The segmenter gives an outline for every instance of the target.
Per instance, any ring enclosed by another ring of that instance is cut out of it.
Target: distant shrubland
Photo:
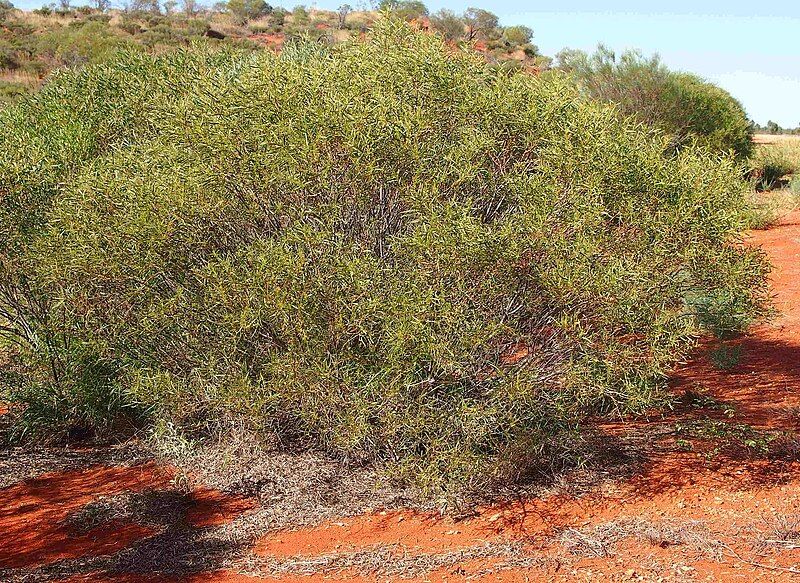
[[[784,216],[800,206],[800,139],[790,136],[777,136],[764,143],[759,143],[749,162],[748,174],[752,190],[749,197],[750,202],[749,206],[750,224],[751,228],[766,228],[776,223]],[[767,137],[760,134],[759,141],[764,142]]]
[[[769,120],[766,125],[762,126],[758,124],[754,124],[754,132],[759,133],[773,135],[800,135],[800,126],[793,128],[784,128],[777,123],[771,120]]]
[[[330,46],[367,32],[387,16],[412,23],[415,28],[440,34],[449,44],[474,47],[494,67],[540,72],[550,68],[551,60],[541,54],[534,42],[534,31],[524,25],[501,25],[497,16],[488,10],[472,7],[459,14],[445,9],[432,13],[419,0],[383,0],[375,10],[355,10],[345,3],[336,11],[309,9],[300,4],[291,10],[272,6],[264,0],[230,0],[207,7],[192,1],[137,0],[127,3],[123,9],[112,9],[102,0],[89,7],[69,8],[69,1],[28,12],[16,11],[7,0],[0,0],[0,104],[14,101],[37,88],[49,72],[63,66],[73,67],[103,62],[122,49],[156,54],[193,44],[233,46],[247,50],[280,50],[286,42],[307,38]],[[557,68],[568,71],[585,96],[617,104],[621,111],[671,135],[676,149],[695,139],[712,150],[733,153],[741,161],[751,153],[752,126],[740,104],[725,91],[690,74],[670,71],[655,57],[647,59],[632,51],[619,57],[601,46],[594,55],[566,49],[557,56]]]
[[[743,185],[737,163],[688,141],[675,153],[673,136],[624,117],[617,108],[585,99],[565,74],[538,76],[493,67],[475,52],[454,50],[439,36],[422,33],[397,20],[384,18],[367,37],[332,45],[291,41],[280,53],[200,46],[153,55],[133,49],[96,64],[55,73],[41,91],[0,113],[0,332],[4,342],[0,385],[13,406],[17,435],[79,427],[102,430],[128,423],[177,431],[196,440],[232,425],[283,446],[313,447],[350,460],[371,462],[427,488],[473,488],[525,474],[553,447],[562,447],[587,415],[639,411],[659,401],[666,374],[705,329],[724,336],[741,330],[764,310],[766,262],[760,252],[737,244],[745,223]]]

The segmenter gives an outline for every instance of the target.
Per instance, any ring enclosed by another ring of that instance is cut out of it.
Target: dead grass
[[[754,549],[756,553],[761,553],[768,549],[787,550],[800,549],[800,514],[777,514],[764,518],[754,527],[755,533]]]
[[[782,188],[777,190],[760,192],[752,191],[747,194],[749,206],[748,226],[752,229],[759,230],[764,230],[773,226],[800,206],[800,196],[790,188]]]
[[[139,444],[134,442],[97,449],[78,450],[67,447],[43,447],[32,445],[25,447],[13,447],[3,446],[0,437],[0,488],[4,488],[25,480],[53,472],[84,469],[95,465],[135,465],[153,457]]]
[[[754,143],[763,145],[764,144],[771,144],[789,142],[789,143],[794,142],[800,143],[800,135],[791,135],[779,134],[775,135],[771,134],[754,134],[753,139]]]
[[[41,83],[41,79],[36,74],[29,72],[18,70],[13,71],[0,69],[0,80],[10,83],[13,83],[23,85],[29,88],[35,88]]]
[[[189,495],[179,490],[168,490],[166,491],[149,491],[124,494],[99,498],[68,517],[65,523],[71,530],[79,534],[83,534],[114,521],[125,521],[156,528],[183,524],[186,510],[193,504]]]
[[[300,556],[282,559],[259,557],[251,557],[239,567],[239,572],[247,575],[263,577],[275,577],[288,574],[305,576],[326,575],[347,571],[353,571],[393,579],[419,577],[440,569],[449,568],[468,561],[497,559],[492,572],[522,566],[547,565],[548,559],[534,554],[533,550],[518,543],[492,543],[488,542],[452,551],[429,554],[411,554],[401,545],[378,545],[367,549],[309,557]]]
[[[674,519],[667,519],[655,521],[638,518],[627,518],[583,528],[568,528],[561,533],[560,542],[569,553],[583,557],[598,557],[603,558],[613,556],[619,543],[626,539],[663,548],[681,545],[686,546],[699,553],[715,560],[721,560],[724,546],[713,535],[705,522],[693,520],[686,521]]]
[[[292,452],[260,441],[252,432],[243,427],[231,427],[229,432],[203,443],[188,443],[175,436],[162,436],[150,443],[154,450],[163,457],[162,461],[177,467],[179,475],[185,477],[187,491],[194,484],[202,484],[230,494],[256,498],[260,509],[250,518],[252,530],[260,531],[318,524],[326,520],[382,510],[409,508],[428,511],[437,509],[435,500],[423,499],[416,490],[387,483],[376,468],[335,459],[306,449]]]

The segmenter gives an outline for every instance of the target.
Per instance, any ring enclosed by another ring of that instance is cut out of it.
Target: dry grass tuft
[[[754,547],[757,552],[762,552],[769,548],[774,548],[783,550],[800,549],[800,514],[776,514],[770,517],[762,519],[761,523],[755,526],[757,533],[755,540]]]
[[[285,559],[251,557],[238,569],[244,574],[256,576],[277,576],[290,574],[308,576],[350,571],[394,578],[409,578],[423,576],[433,571],[450,567],[472,560],[501,559],[494,567],[494,571],[517,567],[523,559],[526,565],[543,563],[544,559],[532,554],[530,550],[518,543],[484,543],[452,551],[432,554],[413,554],[400,545],[379,545],[371,548],[341,553],[335,553],[311,557],[298,556]]]
[[[561,533],[560,542],[571,554],[586,557],[608,557],[613,556],[618,543],[626,539],[631,539],[654,546],[665,548],[670,546],[685,545],[718,561],[722,556],[723,548],[720,542],[714,538],[705,522],[693,520],[687,521],[675,519],[667,519],[655,521],[634,518],[632,519],[622,519],[598,525],[578,529],[570,527]]]
[[[160,436],[151,443],[167,463],[177,466],[180,475],[192,476],[193,482],[186,485],[190,490],[193,483],[203,484],[227,493],[255,498],[259,501],[259,509],[248,519],[249,529],[260,534],[269,530],[318,524],[326,520],[382,510],[413,508],[427,511],[436,509],[436,500],[423,500],[417,490],[388,483],[376,468],[347,462],[304,449],[297,451],[278,450],[278,446],[260,441],[250,429],[231,426],[229,431],[203,443],[186,443],[177,436]]]

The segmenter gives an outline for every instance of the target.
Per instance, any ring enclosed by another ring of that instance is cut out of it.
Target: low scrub
[[[585,415],[643,409],[659,394],[665,374],[705,325],[724,334],[743,327],[764,308],[766,263],[760,253],[737,244],[743,221],[743,186],[735,163],[690,146],[668,157],[669,138],[622,117],[612,108],[582,99],[567,79],[493,70],[477,55],[455,51],[438,38],[387,18],[369,38],[333,46],[291,44],[279,55],[193,48],[154,57],[130,52],[102,65],[56,74],[38,94],[0,113],[0,322],[6,341],[3,384],[16,403],[18,429],[49,431],[72,424],[97,427],[125,416],[199,437],[230,421],[286,444],[311,446],[350,459],[374,462],[427,488],[477,487],[521,474],[556,439],[564,439]]]
[[[754,188],[759,191],[769,191],[781,188],[791,184],[793,177],[800,174],[800,139],[785,139],[766,144],[758,144],[750,161],[750,178]]]
[[[771,191],[752,191],[747,195],[748,207],[745,213],[748,229],[763,230],[773,226],[800,206],[800,181],[796,177],[788,188]]]

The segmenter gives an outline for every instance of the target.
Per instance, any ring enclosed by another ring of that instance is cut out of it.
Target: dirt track
[[[294,531],[274,530],[259,536],[253,548],[241,548],[243,538],[224,530],[253,511],[254,502],[205,488],[186,493],[177,488],[169,471],[149,463],[125,467],[102,465],[41,474],[0,490],[0,580],[112,581],[129,583],[181,581],[253,582],[260,576],[283,581],[546,581],[638,580],[653,581],[800,581],[800,441],[794,432],[800,429],[800,232],[800,213],[794,213],[772,230],[754,233],[751,243],[766,249],[774,264],[773,282],[780,318],[741,339],[742,361],[727,372],[718,371],[702,356],[674,374],[673,390],[687,396],[683,406],[664,418],[603,426],[599,437],[604,463],[589,472],[575,471],[548,495],[511,501],[457,520],[408,510],[389,510],[342,518]],[[590,486],[576,484],[584,477]],[[195,572],[178,577],[174,572]]]

